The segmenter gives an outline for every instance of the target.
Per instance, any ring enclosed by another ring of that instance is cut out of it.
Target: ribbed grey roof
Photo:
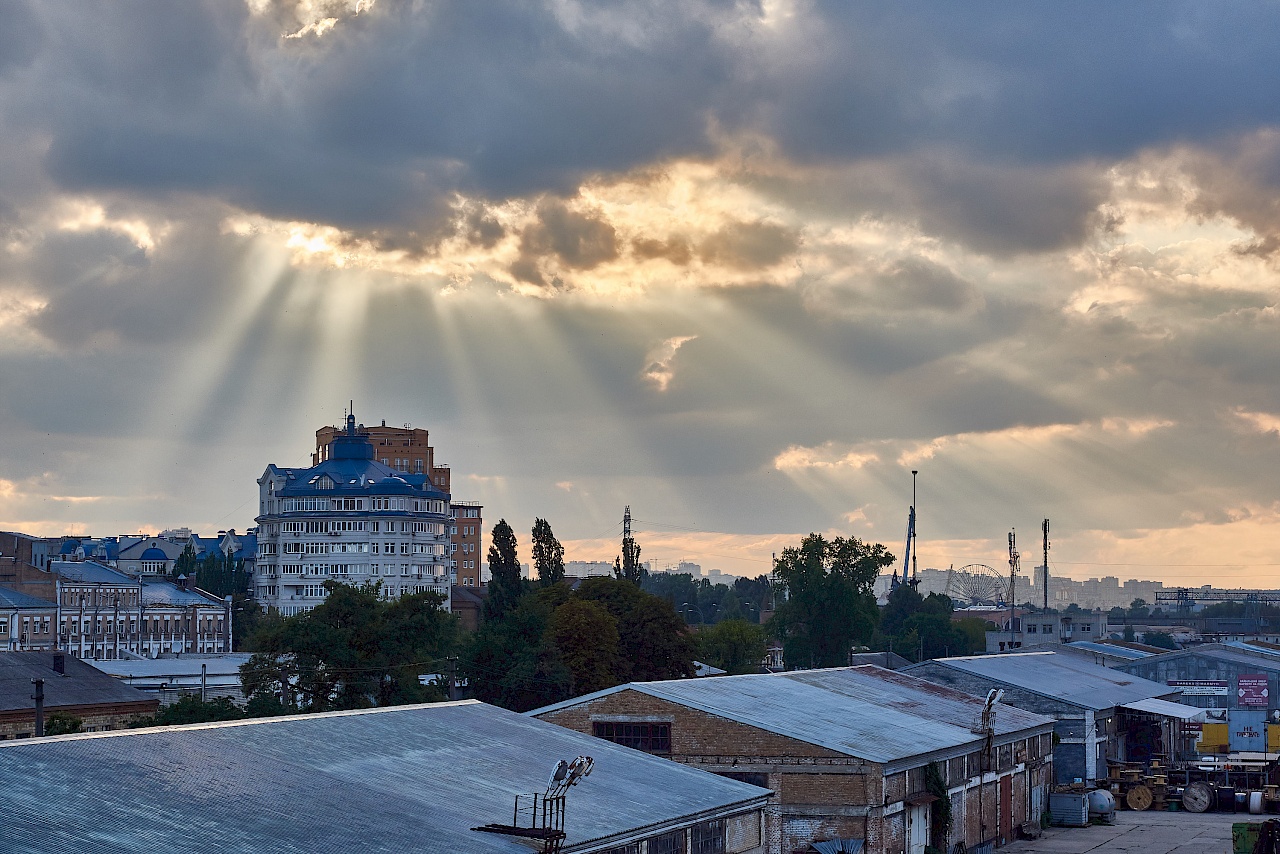
[[[112,568],[94,561],[51,561],[49,565],[50,571],[66,580],[85,583],[130,584],[137,584],[136,580],[123,573]]]
[[[817,686],[839,695],[891,708],[938,723],[956,725],[967,728],[978,721],[985,701],[964,693],[921,678],[875,666],[863,666],[848,668],[788,672],[779,676]],[[995,720],[996,735],[1001,736],[1039,727],[1050,727],[1054,722],[1053,718],[1002,704]]]
[[[1011,685],[1037,694],[1098,711],[1141,699],[1177,694],[1178,689],[1093,663],[1075,654],[1050,652],[1023,652],[938,659],[925,663],[929,665],[941,665],[992,680],[993,684]],[[908,672],[923,665],[914,665]]]
[[[637,830],[653,831],[686,817],[761,805],[768,792],[474,701],[362,711],[0,744],[0,839],[11,854],[132,853],[310,854],[323,851],[381,854],[484,852],[529,854],[530,848],[504,837],[469,830],[485,823],[510,823],[515,794],[544,790],[555,761],[587,753],[596,759],[595,771],[567,794],[567,851],[582,850],[594,841]]]
[[[0,608],[45,608],[52,609],[58,607],[55,603],[11,589],[0,587]]]
[[[142,585],[142,600],[147,605],[162,605],[185,606],[193,605],[214,606],[222,604],[220,600],[195,591],[183,590],[172,582],[160,580],[143,580]]]
[[[980,742],[980,737],[970,730],[982,705],[971,697],[943,688],[926,680],[871,666],[827,670],[631,683],[529,712],[534,716],[573,706],[618,691],[631,689],[741,723],[858,758],[892,766],[940,751],[954,751]],[[1005,732],[1053,724],[1051,718],[1002,707],[1008,713],[1001,729]]]
[[[65,655],[65,675],[59,675],[53,669],[53,652],[0,652],[0,711],[34,710],[32,679],[40,678],[45,681],[45,711],[56,711],[58,707],[110,703],[151,702],[154,698],[128,686],[119,680],[70,655]]]

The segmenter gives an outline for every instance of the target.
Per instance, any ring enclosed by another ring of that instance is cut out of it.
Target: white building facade
[[[258,481],[260,496],[254,594],[260,605],[290,616],[312,609],[328,596],[323,583],[328,580],[354,585],[379,582],[384,598],[393,599],[424,592],[439,594],[447,611],[452,581],[449,495],[433,484],[428,475],[399,471],[374,459],[374,444],[349,415],[345,431],[333,440],[328,458],[309,468],[282,468],[271,464]]]

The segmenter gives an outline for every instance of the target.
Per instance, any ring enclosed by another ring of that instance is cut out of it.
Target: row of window
[[[415,563],[389,564],[284,564],[280,566],[280,574],[327,576],[336,575],[340,576],[368,574],[376,576],[381,575],[424,575],[441,576],[445,574],[443,565]],[[274,567],[268,565],[263,567],[261,574],[267,577],[274,576]]]
[[[354,511],[366,510],[366,499],[360,498],[300,497],[279,499],[279,512]],[[405,497],[374,497],[367,500],[368,509],[375,511],[388,511],[425,512],[443,514],[447,512],[444,501],[433,499],[417,499]],[[269,509],[276,502],[267,501]]]
[[[688,830],[688,844],[686,848],[686,831],[682,829],[666,833],[656,837],[607,850],[604,854],[683,854],[687,851],[691,854],[724,854],[726,850],[726,821],[721,819],[696,824]]]

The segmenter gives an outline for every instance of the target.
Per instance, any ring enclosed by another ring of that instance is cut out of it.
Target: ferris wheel
[[[970,564],[949,571],[945,594],[961,607],[984,606],[1006,607],[1011,600],[1010,579],[992,567],[984,564]]]

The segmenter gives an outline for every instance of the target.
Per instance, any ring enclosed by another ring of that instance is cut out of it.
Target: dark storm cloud
[[[1174,140],[1210,141],[1280,119],[1270,40],[1280,16],[1273,7],[1236,5],[1203,11],[1199,4],[1079,4],[1068,7],[798,3],[795,16],[774,26],[753,20],[753,7],[718,3],[627,2],[577,8],[558,19],[551,4],[443,2],[431,5],[380,3],[318,37],[280,39],[293,13],[287,5],[258,18],[236,3],[160,3],[80,8],[10,3],[0,56],[30,64],[32,76],[3,99],[6,123],[48,137],[47,170],[64,189],[160,195],[202,193],[269,215],[364,229],[411,228],[446,217],[457,191],[492,199],[575,192],[585,176],[623,171],[672,157],[709,155],[717,148],[709,130],[763,133],[797,162],[832,163],[929,154],[916,176],[913,198],[901,201],[923,221],[988,251],[1038,251],[1078,241],[1098,193],[1087,181],[1067,189],[1053,173],[1019,176],[1013,166],[1106,161]]]
[[[527,227],[521,236],[521,257],[513,264],[512,273],[520,280],[536,284],[546,284],[537,263],[539,258],[546,256],[554,258],[566,268],[586,271],[618,256],[615,228],[600,216],[571,210],[562,202],[556,199],[545,199],[538,205],[535,222]]]
[[[757,221],[731,223],[720,228],[701,243],[699,249],[700,256],[706,261],[742,270],[751,270],[776,264],[799,249],[800,239],[798,231],[775,223]]]

